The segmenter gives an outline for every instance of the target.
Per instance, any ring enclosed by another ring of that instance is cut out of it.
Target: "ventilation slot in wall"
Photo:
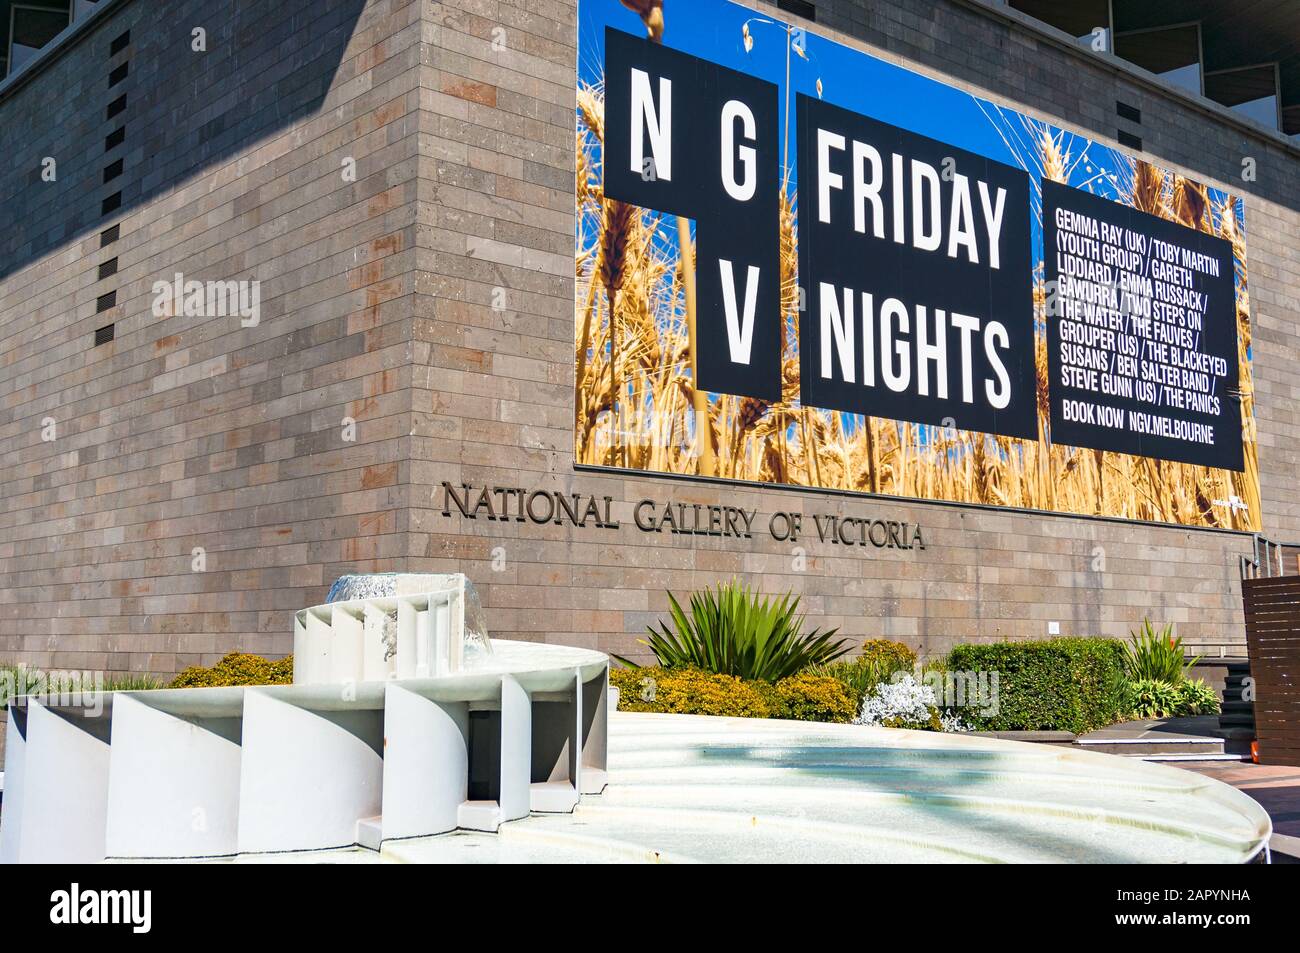
[[[124,158],[118,157],[102,168],[102,181],[106,184],[118,179],[124,173]],[[125,120],[119,120],[122,124],[105,137],[104,150],[107,154],[124,143],[126,135]],[[105,107],[105,122],[112,121],[126,109],[127,95],[122,92]],[[122,193],[121,188],[101,200],[101,216],[108,216],[122,206]],[[115,256],[100,263],[97,270],[97,280],[103,281],[118,274],[119,258]],[[109,56],[113,57],[128,50],[131,39],[129,29],[110,41]],[[110,89],[127,78],[129,70],[129,59],[125,59],[109,73],[108,85]],[[115,308],[117,302],[116,289],[97,296],[96,314]],[[104,248],[118,240],[120,233],[120,222],[100,232],[100,247]],[[95,330],[95,347],[115,339],[115,323]]]
[[[1141,151],[1143,147],[1143,142],[1141,138],[1125,131],[1119,130],[1117,136],[1119,143],[1128,148]]]
[[[1137,124],[1141,124],[1141,113],[1138,108],[1117,100],[1116,103],[1116,110],[1117,114],[1120,118]]]
[[[777,0],[778,9],[797,15],[811,21],[815,19],[815,8],[813,4],[804,0]]]

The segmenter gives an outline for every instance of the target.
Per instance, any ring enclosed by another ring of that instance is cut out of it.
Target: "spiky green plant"
[[[94,672],[48,672],[23,666],[0,665],[0,708],[6,706],[10,698],[31,694],[86,692],[99,691],[133,691],[166,688],[166,683],[158,677],[144,673],[105,676],[99,683]]]
[[[1192,679],[1188,678],[1183,681],[1179,687],[1181,701],[1180,714],[1187,715],[1193,715],[1216,714],[1220,712],[1221,707],[1217,692],[1202,679]]]
[[[1126,673],[1130,680],[1160,680],[1176,685],[1182,681],[1187,670],[1199,660],[1198,656],[1189,661],[1185,657],[1181,639],[1173,636],[1173,625],[1167,625],[1158,632],[1149,620],[1145,620],[1139,632],[1131,633],[1131,643],[1125,646],[1125,663]]]
[[[1142,719],[1155,719],[1175,717],[1181,713],[1183,698],[1178,686],[1161,679],[1141,679],[1133,682],[1132,716]]]
[[[763,598],[734,580],[691,596],[689,616],[670,592],[672,628],[661,622],[659,631],[649,628],[649,641],[644,641],[664,668],[696,668],[708,672],[776,682],[812,666],[832,661],[848,652],[847,640],[835,640],[836,628],[802,635],[803,617],[797,615],[799,598],[789,593],[777,599]]]
[[[11,698],[17,697],[39,691],[44,683],[44,675],[37,670],[21,665],[7,665],[0,665],[0,709],[7,707]]]
[[[103,691],[132,691],[155,690],[167,687],[167,683],[162,678],[146,673],[132,673],[130,674],[106,677],[103,686]]]

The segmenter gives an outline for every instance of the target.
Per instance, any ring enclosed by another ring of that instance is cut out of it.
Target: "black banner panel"
[[[811,406],[1028,439],[1037,438],[1028,176],[1024,171],[802,95],[797,102],[799,149],[799,275],[806,301],[801,320],[800,346],[802,402]]]
[[[606,197],[696,220],[697,253],[696,364],[702,390],[774,401],[781,397],[779,226],[779,147],[777,86],[613,29],[606,29],[606,143],[604,155],[604,188]]]
[[[707,73],[719,68],[682,52],[609,28],[605,35],[605,143],[603,166],[605,196],[672,215],[695,216],[703,184],[702,165],[695,145],[700,135],[700,93]]]
[[[1244,469],[1233,250],[1226,240],[1052,181],[1043,181],[1043,219],[1051,436],[1054,443],[1159,458],[1238,471]]]

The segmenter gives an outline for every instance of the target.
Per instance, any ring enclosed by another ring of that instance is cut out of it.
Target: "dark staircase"
[[[1220,733],[1228,743],[1227,748],[1243,754],[1249,754],[1250,743],[1255,737],[1254,705],[1252,701],[1244,700],[1242,696],[1246,681],[1250,676],[1250,664],[1247,658],[1225,660],[1226,674],[1222,705],[1219,719]]]

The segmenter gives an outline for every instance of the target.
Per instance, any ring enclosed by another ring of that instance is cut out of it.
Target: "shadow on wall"
[[[318,111],[335,78],[367,0],[170,0],[162,17],[154,0],[123,0],[87,33],[52,55],[0,99],[0,128],[4,129],[7,175],[0,179],[0,280],[54,250],[101,230],[214,165]],[[197,28],[204,30],[202,51],[194,49]],[[118,40],[130,30],[129,42]]]

